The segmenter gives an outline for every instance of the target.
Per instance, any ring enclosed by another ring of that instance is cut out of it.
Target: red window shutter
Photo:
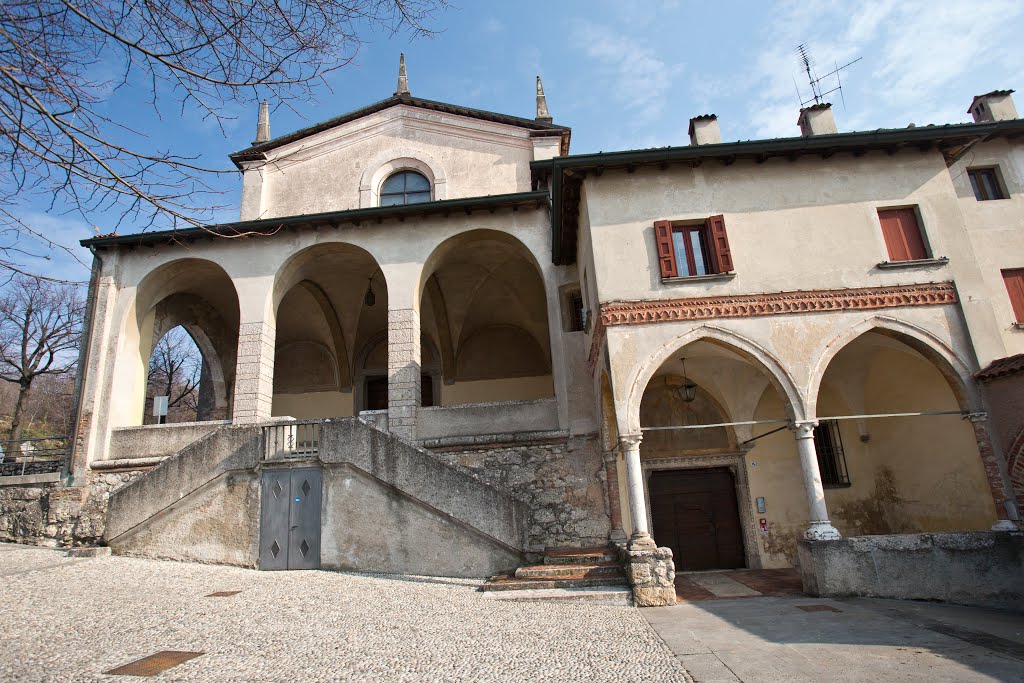
[[[1020,323],[1024,322],[1024,269],[1014,269],[1012,270],[1003,270],[1002,274],[1004,281],[1012,306],[1016,322]]]
[[[894,262],[923,259],[928,258],[915,209],[902,209],[879,210],[878,215],[889,256],[889,260]]]
[[[675,249],[673,244],[672,229],[672,225],[671,221],[655,221],[654,226],[661,278],[678,277]]]
[[[706,225],[713,262],[717,273],[733,272],[734,268],[723,215],[713,215],[706,220]]]

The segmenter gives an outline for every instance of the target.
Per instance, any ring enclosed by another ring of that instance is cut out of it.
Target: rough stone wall
[[[436,455],[451,464],[468,470],[486,482],[508,491],[528,503],[531,513],[529,540],[531,551],[540,553],[544,548],[567,547],[583,547],[608,544],[610,523],[605,491],[606,472],[599,441],[595,435],[521,444],[496,443],[473,446],[451,446],[433,449]]]
[[[629,549],[622,547],[620,551],[620,558],[633,592],[634,605],[638,607],[654,607],[674,605],[676,603],[675,572],[672,550],[666,547],[637,548]]]
[[[68,487],[57,483],[14,487],[0,487],[0,540],[4,541],[62,547],[97,544],[101,538],[104,530],[107,501],[111,492],[121,487],[142,474],[142,470],[120,472],[90,473],[86,487]]]

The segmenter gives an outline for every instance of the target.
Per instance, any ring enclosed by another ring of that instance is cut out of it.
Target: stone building
[[[254,144],[230,156],[243,175],[239,222],[194,229],[84,239],[95,260],[72,478],[87,509],[93,484],[114,472],[132,482],[110,495],[104,537],[117,551],[264,567],[319,566],[474,577],[509,570],[555,548],[622,544],[664,580],[672,567],[654,545],[671,548],[678,569],[792,567],[800,539],[1017,529],[1024,476],[1024,146],[1010,91],[987,93],[971,103],[973,123],[839,133],[828,103],[799,111],[799,137],[723,144],[715,115],[691,118],[689,146],[570,156],[570,129],[553,122],[538,78],[536,118],[519,118],[411,96],[403,62],[394,96],[303,130],[272,138],[265,104]],[[218,421],[143,426],[147,362],[160,336],[179,324],[192,335],[209,367]],[[276,499],[301,502],[315,517],[297,520]]]

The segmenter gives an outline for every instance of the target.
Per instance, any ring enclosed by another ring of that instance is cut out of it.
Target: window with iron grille
[[[814,430],[814,439],[822,485],[827,488],[849,487],[851,483],[848,474],[838,421],[832,420],[822,420]]]

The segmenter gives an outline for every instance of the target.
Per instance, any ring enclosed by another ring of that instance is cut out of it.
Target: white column
[[[648,520],[643,473],[640,458],[640,443],[642,439],[642,434],[619,436],[619,446],[622,451],[626,467],[629,507],[632,520],[632,532],[629,543],[629,547],[655,547],[654,542],[650,535],[650,529]]]
[[[407,440],[415,440],[417,411],[421,402],[421,368],[420,323],[418,312],[414,309],[388,310],[388,422],[390,431]]]
[[[791,428],[794,432],[800,458],[810,515],[810,525],[804,535],[807,540],[836,540],[842,538],[839,532],[829,522],[814,440],[814,428],[819,424],[815,421],[795,422]]]
[[[271,416],[273,385],[276,330],[273,325],[265,321],[258,322],[242,322],[239,330],[238,347],[232,420],[236,424],[253,424],[268,420]]]

